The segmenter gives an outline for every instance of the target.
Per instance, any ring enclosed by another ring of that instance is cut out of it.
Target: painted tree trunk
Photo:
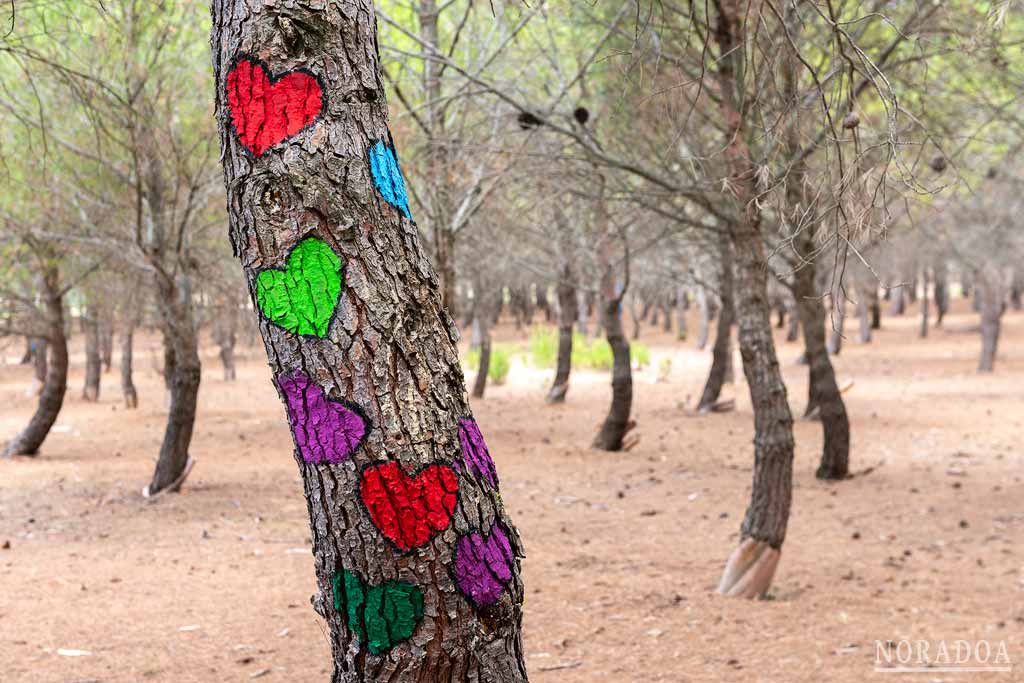
[[[559,319],[559,331],[558,348],[556,364],[556,373],[552,386],[547,395],[547,402],[552,403],[561,403],[565,401],[570,381],[574,322],[577,316],[577,301],[574,272],[570,261],[565,260],[562,265],[560,276],[557,286],[557,295]]]
[[[717,320],[716,338],[712,351],[712,365],[697,408],[699,413],[708,413],[720,397],[722,386],[727,381],[732,381],[731,362],[732,352],[732,329],[734,322],[734,300],[732,244],[727,239],[721,239],[719,246],[719,257],[722,271],[719,282],[720,305]]]
[[[101,378],[100,329],[98,310],[91,306],[86,309],[82,319],[82,328],[85,339],[85,358],[86,362],[82,398],[87,401],[94,402],[99,399]]]
[[[165,430],[153,476],[143,494],[150,496],[164,492],[176,492],[180,489],[193,464],[189,451],[194,426],[201,375],[201,367],[193,308],[191,282],[186,274],[182,273],[174,279],[161,274],[156,275],[157,302],[165,338],[165,381],[168,385],[170,399]]]
[[[12,440],[3,451],[4,456],[19,455],[36,456],[60,413],[67,388],[68,356],[64,319],[63,298],[59,281],[59,272],[55,266],[49,266],[42,276],[42,298],[47,328],[47,344],[37,348],[37,352],[45,356],[48,348],[49,359],[46,365],[46,373],[36,410],[25,429]]]
[[[370,0],[322,0],[317,3],[255,4],[246,0],[213,0],[212,48],[231,239],[256,305],[274,382],[285,404],[309,510],[317,587],[313,603],[326,622],[333,655],[333,683],[487,681],[515,683],[527,680],[521,642],[520,540],[498,494],[498,479],[477,424],[471,418],[456,348],[457,330],[443,307],[438,280],[420,244],[388,126],[388,112],[379,64],[374,7]]]

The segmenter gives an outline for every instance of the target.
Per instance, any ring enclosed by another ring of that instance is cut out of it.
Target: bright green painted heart
[[[341,261],[326,242],[318,238],[309,237],[300,242],[287,258],[285,270],[266,270],[259,273],[256,282],[256,298],[260,309],[268,320],[290,332],[320,337],[325,336],[341,292],[342,272]]]
[[[332,584],[335,610],[345,613],[348,626],[373,654],[378,654],[411,637],[423,615],[424,609],[423,592],[417,587],[406,582],[389,581],[377,586],[367,586],[355,573],[345,570],[334,574]]]

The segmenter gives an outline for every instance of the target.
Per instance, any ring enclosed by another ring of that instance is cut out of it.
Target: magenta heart
[[[355,404],[328,399],[321,388],[308,377],[302,374],[297,374],[290,377],[279,377],[277,384],[285,395],[289,421],[297,448],[305,461],[316,464],[324,461],[335,464],[346,461],[363,441],[369,430],[369,421]]]
[[[485,606],[497,602],[505,587],[512,578],[512,566],[514,555],[506,532],[499,521],[492,526],[489,536],[485,538],[481,533],[474,533],[460,537],[456,543],[455,556],[455,574],[459,589],[477,606]]]

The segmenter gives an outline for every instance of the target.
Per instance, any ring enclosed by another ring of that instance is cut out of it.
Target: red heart
[[[361,496],[372,520],[382,534],[403,551],[422,545],[448,526],[457,501],[458,480],[454,471],[449,467],[442,465],[430,465],[422,470],[414,477],[409,477],[397,462],[388,462],[365,470],[362,475]]]
[[[275,76],[268,76],[268,69],[263,63],[251,58],[241,58],[227,76],[227,94],[232,123],[239,140],[257,158],[268,148],[297,133],[311,123],[322,112],[323,102],[322,88],[316,77],[306,70],[295,70]]]

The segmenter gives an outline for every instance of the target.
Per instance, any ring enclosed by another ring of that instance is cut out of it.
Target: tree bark
[[[827,352],[833,355],[840,355],[845,334],[846,302],[846,295],[841,285],[837,284],[833,291],[831,296],[832,304],[832,314],[830,322],[829,341],[827,345]]]
[[[126,409],[134,409],[138,407],[138,395],[133,380],[133,356],[134,326],[123,325],[120,337],[121,356],[120,369],[122,393]]]
[[[48,349],[49,343],[46,338],[39,337],[33,340],[33,369],[34,393],[38,393],[42,391],[45,384],[48,372]]]
[[[99,323],[99,342],[103,371],[108,373],[112,368],[113,344],[113,337],[114,333],[113,326],[113,322],[109,314],[101,316]]]
[[[928,268],[922,270],[921,276],[923,288],[921,298],[921,323],[919,333],[920,338],[926,338],[928,334],[930,308],[929,293],[928,289],[929,285],[929,279]]]
[[[67,387],[68,357],[64,320],[63,299],[59,279],[59,269],[55,266],[48,266],[42,275],[42,297],[47,328],[46,346],[37,347],[37,353],[45,357],[48,346],[49,354],[45,377],[36,410],[25,429],[12,440],[3,451],[4,456],[21,455],[36,456],[60,413]]]
[[[744,87],[746,4],[737,0],[716,2],[717,19],[713,26],[714,38],[721,56],[716,65],[721,95],[719,105],[726,143],[724,153],[735,197],[731,200],[737,215],[730,228],[734,261],[734,303],[739,331],[739,343],[755,421],[755,459],[751,501],[741,528],[741,543],[728,560],[718,589],[721,594],[746,597],[762,597],[772,582],[785,537],[792,495],[792,468],[794,445],[791,415],[773,341],[767,290],[767,262],[761,230],[761,215],[757,200],[757,168],[748,145],[741,91]]]
[[[237,0],[213,0],[212,46],[231,240],[261,315],[261,331],[276,384],[285,403],[296,444],[295,455],[307,497],[318,590],[312,604],[327,622],[334,664],[332,683],[517,682],[527,680],[521,641],[520,540],[497,492],[498,480],[476,423],[471,418],[456,348],[457,329],[442,304],[438,279],[421,247],[415,224],[386,199],[401,182],[396,159],[387,177],[375,176],[369,161],[373,149],[394,155],[378,52],[374,8],[371,0],[327,0],[278,6]],[[324,104],[306,128],[255,157],[242,145],[231,124],[229,73],[244,55],[257,53],[275,75],[301,68],[316,76]],[[321,435],[322,424],[344,426]]]
[[[715,342],[712,351],[712,365],[697,408],[699,413],[708,413],[718,400],[724,383],[732,380],[732,345],[731,338],[735,315],[734,310],[733,264],[732,245],[728,238],[722,238],[719,245],[719,251],[721,274],[719,281],[719,293],[720,301]]]
[[[698,285],[697,292],[697,306],[699,313],[699,323],[696,348],[703,351],[706,347],[710,331],[711,311],[708,300],[706,289],[703,285]]]
[[[237,376],[235,361],[235,347],[237,343],[238,302],[234,296],[225,296],[217,307],[218,311],[217,317],[213,324],[213,334],[214,342],[219,346],[219,356],[222,363],[224,381],[234,381]]]
[[[33,337],[25,336],[24,341],[25,343],[23,355],[19,361],[19,365],[27,365],[31,363],[33,359],[33,346],[34,342]]]
[[[676,341],[685,341],[687,337],[687,331],[686,312],[688,308],[688,292],[684,286],[678,285],[676,293],[676,298],[675,307],[677,328]]]
[[[98,401],[100,393],[100,385],[102,368],[101,366],[99,318],[97,309],[92,305],[85,309],[82,320],[82,328],[85,338],[85,355],[86,363],[82,396],[84,400],[92,402]]]
[[[944,317],[948,311],[949,305],[949,281],[948,270],[945,259],[940,258],[935,261],[933,269],[934,275],[934,296],[936,312],[936,317],[935,326],[941,327]]]
[[[869,303],[871,292],[865,287],[858,288],[857,305],[857,313],[859,325],[859,339],[861,343],[870,343],[872,339],[871,311]]]
[[[881,304],[877,286],[872,286],[870,293],[871,329],[874,330],[881,329]]]

